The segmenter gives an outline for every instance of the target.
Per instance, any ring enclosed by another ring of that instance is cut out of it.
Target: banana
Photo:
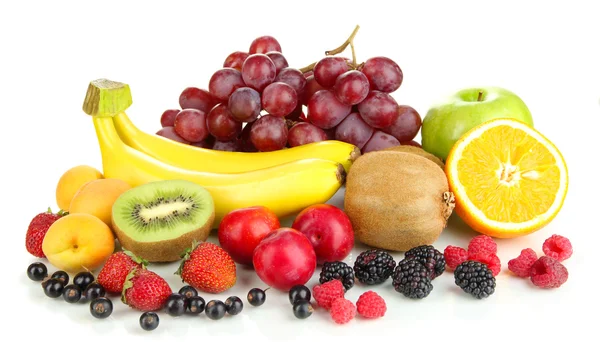
[[[356,146],[339,141],[331,140],[313,143],[277,151],[256,153],[218,151],[182,144],[160,136],[146,133],[137,128],[124,111],[113,116],[116,129],[122,140],[128,145],[159,160],[172,165],[191,170],[224,173],[236,173],[257,170],[293,161],[309,158],[325,159],[341,163],[347,172],[353,161],[360,156],[360,151]]]

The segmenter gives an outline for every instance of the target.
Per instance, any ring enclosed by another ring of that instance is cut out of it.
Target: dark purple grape
[[[225,104],[219,104],[211,110],[207,117],[207,127],[210,134],[218,141],[230,141],[236,138],[241,133],[242,127],[242,123],[234,119]],[[212,149],[215,149],[214,145]]]
[[[308,111],[307,116],[309,121],[313,124],[323,129],[330,129],[339,124],[351,111],[351,106],[339,102],[333,93],[328,90],[321,90],[314,94],[308,102]]]
[[[241,149],[244,152],[258,152],[258,150],[253,144],[250,138],[250,135],[251,129],[253,125],[256,121],[252,121],[254,122],[246,123],[244,126],[240,135],[239,140],[240,141]]]
[[[369,81],[371,89],[389,93],[393,92],[399,88],[403,80],[403,73],[399,66],[392,60],[386,57],[373,57],[366,61],[361,69]]]
[[[264,115],[254,122],[250,131],[250,139],[252,143],[259,151],[264,152],[279,150],[286,146],[288,134],[288,129],[284,118],[272,116],[273,115]]]
[[[366,99],[358,105],[359,112],[364,121],[369,125],[375,128],[385,128],[391,126],[393,122],[397,119],[398,114],[398,104],[389,94],[375,90],[370,92]]]
[[[276,51],[266,53],[266,54],[273,62],[276,68],[276,74],[277,74],[284,68],[288,67],[289,65],[285,57],[281,53]]]
[[[337,78],[333,90],[338,100],[347,105],[356,105],[360,103],[368,96],[370,88],[367,77],[361,72],[356,70],[352,70],[344,73]]]
[[[336,128],[335,139],[341,141],[357,146],[361,150],[371,137],[373,135],[374,129],[365,122],[361,117],[359,113],[354,112],[348,115]]]
[[[299,122],[293,126],[289,131],[288,136],[288,142],[290,147],[294,147],[315,142],[327,140],[327,136],[324,130],[309,123],[305,122]]]
[[[288,84],[280,82],[275,82],[268,85],[263,91],[261,98],[262,107],[270,114],[274,116],[281,117],[288,115],[297,107],[297,95],[295,90]]]
[[[321,86],[328,89],[333,87],[335,83],[337,78],[342,74],[350,70],[347,59],[342,57],[331,56],[327,56],[316,63],[313,69],[315,79]]]
[[[279,72],[274,81],[275,82],[282,82],[287,84],[291,86],[296,91],[299,100],[304,93],[307,82],[300,70],[292,68],[284,68]]]
[[[417,147],[422,148],[422,145],[419,143],[413,140],[410,141],[402,142],[401,141],[401,145],[408,145]]]
[[[317,92],[325,89],[315,80],[314,76],[309,76],[306,80],[306,84],[304,89],[303,98],[303,103],[304,105],[308,105],[308,103],[311,97]]]
[[[242,76],[241,72],[235,69],[231,68],[223,68],[214,73],[211,78],[209,82],[209,90],[211,95],[218,100],[222,102],[226,102],[231,94],[237,89],[245,86]]]
[[[273,62],[267,55],[261,54],[253,54],[247,58],[242,67],[242,75],[243,81],[246,85],[259,91],[261,91],[268,85],[273,82],[276,76],[276,68]]]
[[[418,112],[412,107],[405,105],[400,105],[398,110],[399,114],[395,121],[388,127],[381,130],[393,136],[401,142],[412,141],[418,133],[422,124],[422,119]]]
[[[231,95],[228,102],[228,107],[231,114],[234,119],[241,122],[252,122],[257,118],[261,110],[261,98],[260,93],[253,89],[248,87],[243,87],[235,90]]]
[[[249,55],[248,53],[239,51],[238,51],[231,53],[226,59],[223,65],[224,68],[233,68],[238,70],[241,71],[243,63],[245,60]]]
[[[292,112],[285,117],[287,120],[296,121],[306,121],[306,117],[304,113],[303,108],[301,104],[299,104]]]
[[[198,142],[204,140],[209,134],[206,123],[206,114],[200,110],[194,109],[183,109],[177,116],[175,120],[174,129],[177,134],[184,139],[190,142]]]
[[[382,150],[393,146],[397,146],[401,145],[397,139],[390,135],[381,131],[375,131],[372,136],[362,149],[362,154],[369,153],[367,152]]]
[[[179,100],[180,107],[183,109],[197,109],[202,111],[208,113],[212,107],[219,101],[212,95],[206,90],[193,87],[189,87],[184,89],[180,95]]]
[[[211,135],[210,134],[207,138],[202,141],[199,142],[191,143],[192,146],[209,149],[212,149],[212,147],[215,142],[215,138]]]
[[[166,138],[172,140],[182,143],[186,144],[190,144],[190,142],[184,139],[177,134],[174,128],[175,127],[164,127],[155,133],[158,135]]]
[[[180,111],[179,109],[166,109],[161,116],[161,126],[164,127],[170,127],[174,126],[175,118]]]
[[[216,141],[211,149],[216,150],[223,151],[236,152],[240,152],[241,150],[241,144],[239,140],[235,139],[236,140],[228,141]]]
[[[274,37],[270,36],[261,36],[252,41],[249,50],[249,54],[265,53],[273,51],[282,52],[281,47],[279,43]]]

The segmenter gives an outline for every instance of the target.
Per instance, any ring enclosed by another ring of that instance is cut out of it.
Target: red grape
[[[297,107],[297,95],[295,90],[288,84],[280,82],[275,82],[270,84],[263,90],[261,103],[263,108],[270,114],[274,116],[281,117],[288,115]]]
[[[212,147],[215,142],[214,140],[210,139],[206,139],[199,142],[193,143],[190,145],[202,148],[211,149],[212,149]],[[210,136],[208,137],[213,137],[211,136]]]
[[[334,87],[334,92],[338,100],[343,103],[349,105],[355,105],[360,103],[368,96],[370,88],[369,82],[366,76],[362,72],[355,70],[351,70],[340,75],[336,80]]]
[[[316,80],[322,87],[327,88],[332,88],[334,85],[338,76],[350,70],[350,68],[347,63],[347,59],[342,57],[329,56],[324,58],[317,62],[313,69],[314,75]]]
[[[246,152],[258,152],[258,151],[251,141],[250,139],[250,135],[251,129],[253,125],[256,121],[254,121],[245,124],[239,137],[240,142],[241,146],[241,151]]]
[[[327,90],[321,90],[314,94],[308,102],[308,112],[307,116],[309,121],[313,124],[323,129],[327,129],[332,128],[340,123],[351,111],[351,106],[339,102],[331,91]]]
[[[299,122],[293,126],[289,131],[288,136],[288,141],[290,146],[294,147],[315,142],[327,140],[327,135],[322,129],[311,124],[306,122]]]
[[[333,128],[324,130],[327,136],[327,140],[336,140],[335,136],[336,128],[337,127],[333,127]]]
[[[266,115],[259,118],[252,126],[250,133],[250,140],[257,149],[262,152],[273,151],[282,149],[286,145],[288,134],[287,126],[284,118],[272,116],[273,115]]]
[[[293,121],[306,121],[306,117],[304,113],[302,105],[299,104],[292,112],[286,116],[286,119]]]
[[[237,140],[227,141],[228,142],[220,141],[216,141],[211,149],[215,150],[224,151],[236,152],[240,152],[241,150],[241,146],[240,141],[236,139]]]
[[[296,92],[299,98],[304,92],[307,82],[300,70],[292,68],[284,68],[279,72],[274,81],[275,82],[282,82],[287,84],[291,86]]]
[[[309,77],[314,75],[314,74],[313,70],[310,70],[306,72],[302,75],[307,79]]]
[[[261,110],[261,98],[259,93],[254,89],[247,87],[243,87],[235,90],[231,95],[228,102],[228,108],[233,118],[241,122],[252,122],[257,118]]]
[[[413,140],[411,141],[401,142],[401,145],[408,145],[417,147],[422,148],[422,145],[419,143]]]
[[[267,56],[263,54],[256,54],[248,56],[242,67],[242,74],[243,80],[247,86],[251,87],[259,91],[261,91],[269,84],[273,82],[276,76],[276,67],[272,60]]]
[[[288,67],[289,65],[286,59],[283,54],[279,53],[281,52],[272,51],[265,54],[273,61],[273,62],[276,68],[276,74],[278,74],[279,73],[281,69]]]
[[[242,123],[235,120],[232,116],[226,104],[219,104],[210,111],[207,117],[207,127],[210,134],[218,141],[230,141],[237,137],[241,133],[242,127]]]
[[[241,71],[242,65],[245,60],[249,55],[248,53],[239,51],[238,51],[231,53],[226,59],[223,65],[224,68],[233,68],[239,70],[237,71]]]
[[[175,132],[184,139],[191,142],[198,142],[204,140],[209,134],[206,123],[206,114],[202,111],[195,109],[183,109],[176,117],[174,125]]]
[[[227,101],[230,95],[237,89],[245,86],[242,76],[241,72],[235,69],[231,68],[223,68],[214,73],[209,82],[209,88],[210,94],[220,101],[223,102]]]
[[[362,149],[362,153],[364,154],[368,152],[382,150],[389,147],[395,146],[399,146],[400,142],[392,136],[381,131],[375,131],[372,136]]]
[[[399,88],[403,80],[403,73],[399,66],[392,60],[386,57],[373,57],[366,61],[361,69],[368,79],[372,89],[388,93],[391,93]]]
[[[170,127],[169,126],[161,128],[158,132],[157,130],[156,134],[158,135],[166,138],[172,140],[182,143],[186,144],[190,144],[190,142],[182,138],[175,132],[174,127]]]
[[[401,142],[412,140],[418,133],[422,124],[422,120],[418,112],[412,107],[405,105],[399,105],[398,108],[399,115],[398,116],[391,126],[381,129],[386,133],[390,134]]]
[[[374,129],[366,123],[364,121],[358,113],[354,112],[349,115],[337,126],[335,134],[335,139],[341,141],[357,146],[361,150],[373,135]]]
[[[391,126],[399,114],[397,102],[389,94],[375,90],[370,92],[366,99],[358,105],[359,112],[365,122],[375,128],[383,128]]]
[[[274,37],[270,36],[261,36],[252,41],[249,51],[250,54],[265,53],[273,51],[282,52],[281,47],[279,43]]]
[[[179,103],[182,109],[189,109],[187,108],[197,109],[206,113],[210,111],[217,101],[207,90],[201,89],[194,87],[188,87],[181,92],[179,99]]]
[[[161,116],[161,126],[164,127],[170,127],[174,126],[175,116],[181,111],[178,109],[166,109]]]
[[[324,89],[315,79],[314,76],[309,76],[306,80],[306,84],[303,96],[303,103],[304,105],[308,105],[308,103],[312,96],[317,92]]]

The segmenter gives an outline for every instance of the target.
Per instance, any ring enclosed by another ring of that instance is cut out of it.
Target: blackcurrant
[[[95,283],[92,283],[86,287],[82,294],[86,301],[90,301],[100,297],[105,297],[106,293],[106,292],[103,286],[99,284],[94,282]]]
[[[63,292],[63,297],[66,302],[70,303],[74,303],[78,302],[81,298],[82,297],[82,293],[81,289],[77,286],[73,284],[71,284],[64,287]]]
[[[295,316],[296,317],[300,319],[304,319],[312,315],[313,311],[313,308],[309,301],[305,300],[299,300],[294,303],[293,308],[293,312]]]
[[[90,311],[92,315],[96,318],[102,319],[106,318],[110,316],[113,310],[113,305],[111,300],[105,297],[100,297],[93,300],[90,304]]]
[[[188,313],[192,315],[197,315],[203,312],[205,308],[205,301],[202,297],[198,296],[193,296],[187,299],[186,300],[186,308]]]
[[[253,288],[248,292],[247,299],[250,304],[254,306],[260,306],[265,303],[266,297],[266,292],[261,289],[257,288]]]
[[[310,301],[311,297],[311,293],[310,291],[306,286],[302,285],[296,285],[291,288],[289,292],[289,298],[290,304],[294,304],[296,301],[301,300]]]
[[[94,276],[89,272],[81,272],[77,274],[76,274],[74,278],[73,279],[73,284],[79,286],[82,290],[86,289],[88,285],[92,283],[94,280]]]
[[[224,316],[226,312],[226,306],[222,301],[218,300],[212,300],[207,303],[205,308],[205,312],[208,317],[213,320],[218,320],[224,317]]]
[[[226,312],[231,315],[236,315],[240,313],[243,309],[243,304],[242,300],[238,297],[236,296],[231,296],[226,299],[225,303],[226,307]]]
[[[167,298],[165,305],[165,309],[168,314],[175,317],[180,316],[184,314],[186,307],[185,302],[185,298],[182,294],[174,293]]]
[[[50,278],[42,283],[43,288],[46,295],[51,298],[57,298],[62,295],[63,289],[64,289],[64,285],[62,281],[55,279]]]
[[[190,298],[194,296],[197,296],[198,294],[197,290],[194,287],[187,285],[181,288],[178,293],[182,295],[186,298]]]
[[[31,280],[36,281],[40,281],[44,279],[47,275],[47,268],[44,264],[40,262],[36,262],[29,265],[27,271],[27,275]]]
[[[70,279],[68,274],[64,271],[60,270],[55,272],[54,272],[51,277],[52,278],[57,279],[62,281],[65,286],[68,285]]]
[[[157,328],[159,324],[159,316],[154,312],[144,312],[140,317],[139,321],[140,325],[144,330],[149,331],[153,330]]]

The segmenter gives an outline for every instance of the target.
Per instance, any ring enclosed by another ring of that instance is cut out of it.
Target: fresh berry
[[[351,301],[344,298],[337,298],[331,305],[330,314],[334,321],[338,324],[343,324],[347,323],[355,317],[357,310],[356,306]]]
[[[430,245],[424,245],[416,247],[409,250],[405,253],[405,259],[414,259],[420,262],[428,269],[430,273],[430,277],[432,280],[438,277],[445,271],[446,263],[444,255],[432,246]]]
[[[533,265],[538,259],[536,252],[532,248],[523,249],[518,257],[513,259],[508,262],[508,269],[516,275],[520,277],[530,277],[531,273],[531,269]]]
[[[144,312],[140,317],[139,321],[141,328],[147,331],[151,331],[157,328],[159,324],[159,316],[154,312]]]
[[[64,271],[60,270],[55,272],[51,275],[51,278],[53,278],[61,280],[65,286],[69,283],[69,275]]]
[[[184,296],[178,293],[172,293],[167,299],[165,305],[165,309],[167,313],[171,316],[175,317],[182,316],[185,312],[186,309],[185,298]]]
[[[191,250],[187,252],[183,260],[179,269],[176,273],[181,276],[182,280],[200,291],[210,293],[220,293],[232,287],[236,282],[236,264],[228,253],[218,245],[207,242],[203,242],[193,246]]]
[[[415,259],[404,259],[399,262],[392,276],[394,289],[398,292],[409,298],[416,299],[421,299],[427,297],[433,289],[433,285],[431,284],[430,271],[422,263]]]
[[[241,299],[239,297],[235,296],[231,296],[226,299],[225,304],[226,308],[226,312],[231,315],[236,315],[240,313],[243,309],[243,303]]]
[[[27,275],[31,280],[36,281],[42,281],[47,275],[47,268],[44,264],[40,262],[36,262],[29,265],[27,269]]]
[[[339,298],[343,298],[345,293],[345,289],[341,281],[336,279],[330,281],[323,284],[315,285],[312,292],[314,298],[318,305],[328,310],[330,309],[332,304],[335,300]]]
[[[473,255],[481,253],[488,254],[497,254],[497,245],[495,241],[491,237],[484,235],[478,235],[471,239],[469,243],[467,251],[469,255]]]
[[[326,262],[324,263],[320,274],[319,281],[322,284],[331,280],[336,279],[341,280],[343,284],[346,291],[353,287],[355,282],[354,271],[352,267],[343,262],[337,261],[333,262]]]
[[[124,284],[122,296],[122,301],[131,307],[143,311],[156,311],[161,310],[172,291],[168,283],[161,277],[155,273],[146,269],[133,269],[128,275]]]
[[[531,266],[531,280],[534,285],[541,288],[557,288],[563,285],[568,279],[568,269],[558,261],[548,256],[542,256]]]
[[[87,286],[94,282],[94,276],[89,272],[78,272],[73,279],[73,284],[77,285],[78,286],[83,290],[87,288]]]
[[[61,296],[64,289],[64,285],[62,281],[57,279],[49,278],[51,279],[46,280],[42,282],[42,286],[46,295],[47,296],[51,298],[57,298]]]
[[[446,261],[446,264],[450,270],[454,270],[457,266],[464,262],[468,260],[468,255],[467,251],[463,248],[449,245],[445,248],[444,253],[444,257]]]
[[[457,285],[465,292],[470,294],[476,298],[480,299],[487,298],[495,292],[496,281],[491,271],[486,264],[476,261],[470,260],[460,264],[454,271],[455,283]]]
[[[357,312],[362,316],[366,318],[374,318],[383,317],[387,310],[387,308],[385,300],[375,292],[371,291],[367,291],[360,296],[356,304]]]
[[[90,304],[90,311],[93,317],[97,318],[102,319],[106,318],[110,316],[113,310],[113,305],[111,300],[104,297],[100,297],[93,300]]]
[[[226,306],[222,301],[218,300],[212,300],[207,303],[205,308],[205,312],[208,317],[213,320],[218,320],[224,317],[224,316],[226,312]]]
[[[88,285],[82,294],[82,298],[85,298],[85,300],[90,301],[100,297],[104,297],[106,296],[106,292],[103,286],[97,283],[93,283],[89,285]]]
[[[305,300],[297,300],[293,305],[293,312],[296,318],[303,319],[307,318],[311,316],[314,310],[312,306],[309,301]]]
[[[265,303],[266,297],[266,292],[261,289],[257,288],[253,288],[248,292],[247,297],[248,302],[253,306],[260,306]]]
[[[303,285],[296,285],[290,289],[289,293],[288,293],[290,304],[294,304],[296,301],[301,300],[310,301],[311,297],[311,293],[309,288]]]
[[[198,295],[198,291],[192,286],[186,285],[181,288],[178,293],[182,295],[186,298],[190,298]]]
[[[26,234],[26,248],[29,253],[35,257],[44,258],[45,256],[42,250],[42,243],[48,230],[53,223],[65,215],[65,214],[62,210],[57,213],[52,213],[50,207],[47,212],[41,213],[35,216],[29,224]]]
[[[74,303],[78,302],[81,298],[82,297],[82,293],[81,289],[77,286],[73,284],[71,284],[64,287],[63,292],[63,297],[66,302],[70,303]]]
[[[494,277],[500,273],[501,269],[501,262],[498,256],[496,254],[482,253],[469,254],[468,260],[477,261],[486,264],[491,271]]]
[[[355,261],[353,269],[356,277],[359,281],[365,284],[370,285],[378,284],[382,283],[390,277],[394,270],[396,264],[392,256],[388,252],[381,250],[374,249],[372,250],[365,251],[360,254]]]
[[[197,315],[203,312],[205,308],[205,301],[202,297],[198,296],[192,296],[192,297],[186,299],[186,309],[189,314],[193,315]]]
[[[543,251],[545,255],[554,259],[561,262],[572,256],[573,250],[571,243],[568,238],[555,234],[543,242]]]
[[[139,258],[129,251],[120,251],[111,255],[107,260],[98,275],[97,279],[98,283],[104,287],[107,292],[114,293],[121,293],[123,289],[123,285],[128,274],[135,268],[143,267],[148,264],[144,259]]]

